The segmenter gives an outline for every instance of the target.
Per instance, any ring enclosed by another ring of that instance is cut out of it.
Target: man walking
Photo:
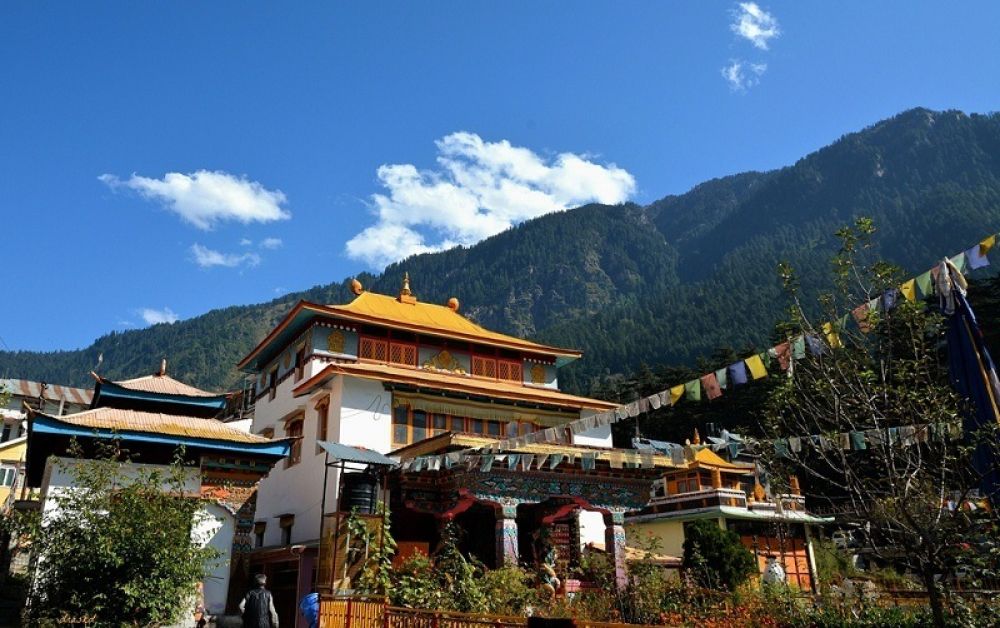
[[[239,606],[243,621],[244,628],[278,628],[278,616],[274,606],[271,593],[265,588],[267,579],[265,575],[259,574],[255,576],[257,587],[249,591],[244,597]]]

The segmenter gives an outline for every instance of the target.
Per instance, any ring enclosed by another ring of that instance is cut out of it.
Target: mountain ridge
[[[916,108],[851,133],[785,167],[766,172],[746,172],[708,180],[681,194],[668,196],[647,205],[587,205],[530,220],[471,246],[415,256],[391,265],[379,274],[362,273],[359,278],[369,290],[393,295],[407,270],[421,300],[443,303],[453,295],[461,300],[463,313],[488,328],[584,350],[584,359],[564,369],[562,383],[569,391],[588,392],[607,376],[638,368],[640,364],[687,363],[722,346],[751,346],[766,342],[781,308],[781,293],[775,270],[778,261],[790,261],[804,278],[807,295],[830,283],[829,258],[835,249],[834,230],[859,215],[872,215],[879,227],[878,252],[912,272],[922,271],[941,255],[970,245],[1000,225],[1000,120],[998,116]],[[53,352],[0,352],[0,371],[11,376],[75,385],[88,384],[90,371],[103,351],[105,377],[128,377],[149,372],[166,356],[176,377],[206,388],[228,388],[240,381],[233,365],[300,299],[324,303],[347,302],[351,297],[347,279],[291,293],[265,303],[225,307],[176,323],[107,334],[81,350]]]

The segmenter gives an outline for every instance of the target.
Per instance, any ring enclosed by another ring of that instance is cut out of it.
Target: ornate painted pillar
[[[516,519],[518,502],[513,500],[505,500],[495,506],[496,518],[496,558],[498,567],[511,566],[517,566],[519,559],[518,534],[518,528]]]
[[[627,586],[627,571],[625,551],[626,543],[626,538],[624,524],[624,509],[611,509],[610,514],[604,514],[605,526],[605,547],[614,564],[616,586],[621,590]]]

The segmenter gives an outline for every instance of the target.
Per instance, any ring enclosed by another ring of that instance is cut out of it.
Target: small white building
[[[203,584],[204,607],[210,616],[235,611],[235,602],[229,598],[231,580],[248,580],[248,562],[243,559],[249,550],[257,483],[275,463],[287,456],[290,443],[254,435],[210,416],[224,406],[225,396],[200,390],[166,376],[165,366],[156,375],[116,383],[100,377],[91,409],[58,416],[30,409],[28,415],[27,462],[27,486],[38,489],[43,518],[59,516],[58,496],[74,489],[73,469],[81,460],[67,455],[74,440],[86,456],[92,456],[98,442],[118,440],[136,462],[123,463],[126,477],[141,470],[170,465],[181,446],[188,465],[182,495],[205,500],[192,523],[192,539],[218,550],[221,558],[211,566],[211,576]]]

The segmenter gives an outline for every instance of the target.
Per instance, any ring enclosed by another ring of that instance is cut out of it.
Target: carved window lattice
[[[359,356],[364,359],[384,362],[388,362],[388,342],[383,340],[379,340],[372,338],[363,337],[360,339],[359,352]]]
[[[519,382],[523,381],[522,365],[518,362],[500,360],[497,365],[498,379]]]
[[[389,346],[389,363],[398,364],[417,367],[417,348],[415,344],[391,343]]]
[[[497,379],[497,360],[478,356],[473,356],[472,361],[472,374],[476,376],[489,378],[493,379]]]

